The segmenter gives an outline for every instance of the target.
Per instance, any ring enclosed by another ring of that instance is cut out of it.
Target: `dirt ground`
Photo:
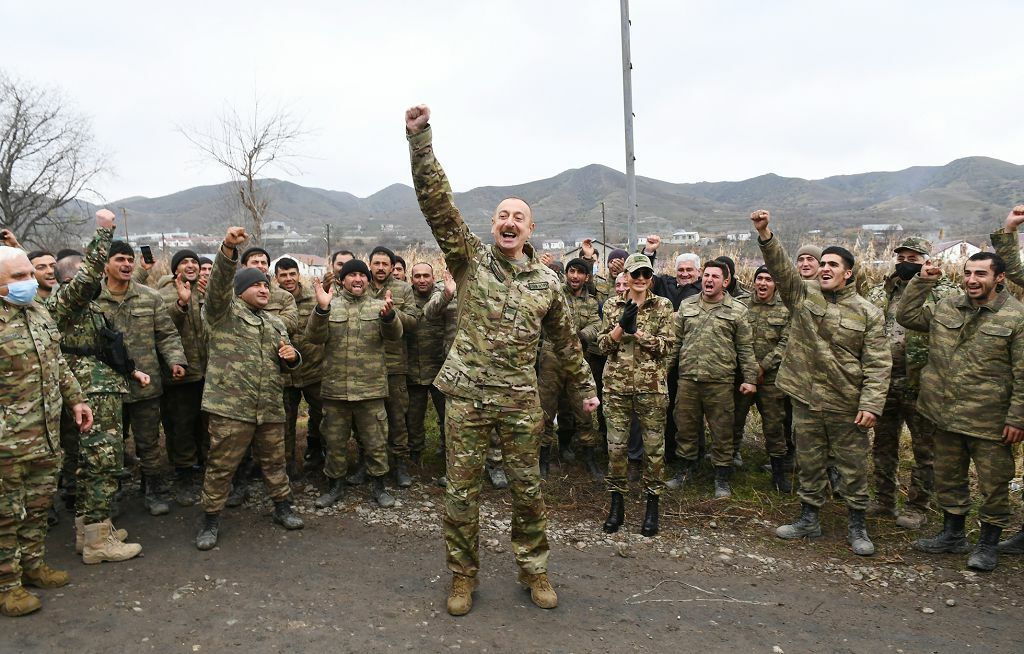
[[[390,511],[377,509],[363,489],[352,490],[338,507],[318,512],[310,505],[318,490],[313,484],[296,484],[296,496],[307,528],[288,533],[271,523],[270,506],[260,490],[250,503],[225,513],[217,549],[199,553],[192,544],[200,508],[175,508],[168,517],[145,516],[138,496],[128,501],[118,523],[144,546],[143,558],[85,567],[73,553],[68,513],[49,537],[49,563],[70,570],[73,583],[62,589],[39,591],[45,608],[30,617],[3,620],[2,652],[221,652],[471,651],[476,652],[1021,652],[1024,557],[1004,557],[994,574],[966,572],[963,556],[928,557],[914,553],[893,527],[871,522],[880,554],[864,560],[846,549],[842,507],[826,510],[826,535],[813,543],[785,544],[770,535],[775,517],[735,504],[696,499],[710,489],[695,489],[692,496],[666,496],[662,535],[648,540],[636,534],[643,512],[638,491],[629,501],[624,532],[609,537],[600,532],[604,493],[573,470],[563,475],[556,470],[550,488],[551,579],[561,597],[558,609],[543,612],[515,582],[515,566],[508,544],[509,492],[486,489],[482,517],[482,573],[472,613],[456,619],[444,612],[448,575],[440,529],[441,489],[425,481],[398,493],[399,505]],[[796,512],[791,497],[774,510]]]

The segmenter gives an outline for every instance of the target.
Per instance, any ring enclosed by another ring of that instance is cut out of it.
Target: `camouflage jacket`
[[[123,301],[117,302],[109,292],[108,286],[104,282],[96,303],[113,326],[123,334],[127,350],[138,369],[150,375],[151,383],[143,389],[134,379],[129,381],[129,398],[125,401],[133,402],[160,397],[162,393],[162,375],[161,360],[168,369],[174,365],[188,366],[180,338],[169,315],[168,310],[159,292],[130,280]]]
[[[404,282],[390,276],[383,286],[377,288],[371,279],[366,291],[374,298],[383,301],[386,291],[391,290],[394,307],[403,326],[403,333],[409,338],[417,329],[419,320],[422,314],[420,307],[416,304],[412,287],[408,282]],[[408,370],[406,344],[405,339],[400,339],[396,341],[388,340],[385,344],[388,374],[406,374]]]
[[[906,379],[906,389],[913,391],[919,388],[921,371],[928,359],[928,333],[920,331],[906,329],[896,321],[896,310],[908,284],[893,273],[881,283],[873,286],[868,290],[866,298],[883,312],[885,319],[884,326],[891,350],[893,365],[891,378],[893,381]],[[933,304],[946,297],[960,294],[961,290],[944,275],[939,282],[933,287],[927,301]]]
[[[776,380],[777,387],[812,410],[851,414],[862,410],[881,415],[889,385],[892,361],[884,330],[884,317],[879,309],[858,294],[855,287],[848,285],[838,292],[822,292],[818,281],[801,279],[778,238],[772,237],[766,242],[759,242],[766,264],[776,283],[777,291],[791,313],[789,340]]]
[[[60,452],[60,420],[62,405],[69,407],[85,401],[80,387],[59,349],[60,335],[46,309],[34,302],[25,307],[17,307],[0,299],[0,460],[29,460],[51,457]]]
[[[308,342],[324,345],[323,379],[330,381],[322,385],[321,394],[324,399],[354,401],[385,398],[389,395],[385,343],[402,339],[403,331],[402,321],[398,317],[385,323],[380,314],[384,302],[376,299],[367,292],[360,296],[355,296],[343,289],[333,299],[327,311],[323,312],[317,307],[310,316],[306,331]]]
[[[776,376],[788,343],[790,314],[776,291],[768,302],[759,302],[755,296],[751,296],[750,304],[745,318],[751,330],[754,356],[759,366],[764,372],[763,384],[774,384]]]
[[[286,327],[280,319],[264,310],[255,310],[235,296],[233,282],[238,254],[236,249],[232,258],[225,257],[222,246],[217,253],[209,281],[203,315],[208,341],[208,362],[201,409],[211,414],[259,425],[285,422],[282,375],[299,367],[302,362],[301,356],[291,365],[279,358],[278,351],[281,341],[290,344]]]
[[[569,286],[563,284],[562,288],[571,319],[585,351],[600,354],[596,342],[602,326],[602,320],[599,314],[597,299],[585,287],[581,295],[577,296]],[[541,347],[549,351],[553,347],[549,340],[542,335]]]
[[[675,342],[672,305],[668,299],[658,296],[649,291],[647,297],[638,309],[637,334],[633,335],[624,333],[618,343],[611,338],[610,333],[618,323],[627,301],[623,296],[613,296],[605,303],[604,320],[597,341],[599,353],[608,356],[602,378],[603,389],[607,392],[626,395],[649,393],[668,394],[667,377],[669,357],[673,350]]]
[[[201,312],[206,300],[206,293],[199,293],[194,284],[187,308],[182,309],[178,304],[177,289],[172,275],[165,275],[158,281],[157,289],[163,299],[170,317],[178,332],[189,367],[184,378],[178,381],[173,380],[166,370],[163,382],[167,384],[180,384],[201,381],[205,376],[207,364],[207,338]]]
[[[425,296],[414,290],[414,300],[417,307],[421,310],[422,314],[415,332],[405,334],[407,353],[407,380],[409,384],[422,385],[432,384],[445,359],[445,349],[444,345],[446,309],[450,303],[445,296],[443,289],[432,287],[430,293]]]
[[[1002,230],[989,235],[996,252],[1004,261],[1006,265],[1006,278],[1024,289],[1024,265],[1022,265],[1019,248],[1018,232],[1008,233]]]
[[[609,280],[605,275],[595,275],[592,279],[591,285],[594,287],[596,299],[599,305],[603,307],[607,300],[615,296],[614,279]]]
[[[756,384],[758,375],[757,362],[754,357],[751,330],[746,317],[747,309],[735,298],[726,293],[721,302],[713,304],[705,303],[702,294],[689,297],[681,302],[675,321],[675,346],[670,361],[678,364],[678,378],[701,382],[733,383],[739,370],[739,383]]]
[[[570,386],[578,388],[582,397],[596,397],[596,388],[556,275],[539,261],[532,246],[528,242],[524,249],[526,264],[519,266],[500,253],[497,247],[484,245],[465,223],[454,203],[451,189],[445,174],[433,153],[430,126],[409,137],[413,179],[419,204],[458,287],[458,324],[455,340],[434,384],[443,392],[452,396],[505,407],[533,407],[538,405],[536,363],[541,329],[551,339],[559,360],[565,368]]]
[[[295,333],[300,327],[298,313],[295,298],[288,292],[272,284],[270,285],[270,298],[268,303],[263,310],[279,318],[282,322],[290,335]]]
[[[935,304],[927,303],[934,282],[918,277],[911,280],[897,309],[896,320],[909,329],[928,330],[930,350],[928,360],[922,372],[917,410],[944,430],[990,440],[1002,440],[1005,424],[1024,429],[1024,305],[1004,290],[988,305],[975,307],[964,294],[944,299]]]
[[[323,373],[324,349],[322,345],[313,343],[308,339],[306,329],[310,316],[314,311],[317,305],[316,295],[311,283],[304,283],[299,281],[299,297],[295,300],[300,328],[291,335],[293,345],[301,354],[303,363],[301,367],[291,373],[290,378],[285,380],[287,385],[302,388],[322,381]]]

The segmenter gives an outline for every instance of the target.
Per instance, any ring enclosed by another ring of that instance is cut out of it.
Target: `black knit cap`
[[[848,269],[852,269],[855,264],[855,256],[848,250],[840,246],[830,246],[822,249],[822,257],[827,254],[835,254],[841,257],[846,264]]]
[[[180,263],[186,258],[190,258],[198,262],[199,258],[198,254],[192,250],[188,249],[178,250],[172,257],[171,262],[171,273],[175,274]]]
[[[129,243],[122,241],[113,241],[109,247],[108,256],[108,260],[113,257],[120,254],[129,256],[134,258],[135,254],[134,250]]]
[[[368,278],[370,277],[370,272],[365,262],[357,259],[353,259],[346,262],[343,266],[338,277],[338,281],[345,280],[346,276],[352,273],[361,273]]]
[[[270,254],[264,249],[257,246],[253,246],[244,251],[241,257],[241,264],[246,265],[250,257],[256,254],[263,254],[267,258],[268,264],[270,260]]]
[[[198,261],[200,265],[200,266],[205,265],[213,265],[213,260],[208,257],[199,257]]]
[[[235,273],[233,283],[236,296],[240,295],[253,285],[261,282],[269,284],[269,277],[257,268],[242,268]]]
[[[585,274],[591,274],[594,266],[586,260],[576,257],[578,258],[571,259],[565,266],[565,270],[567,271],[573,268],[579,270]]]
[[[757,276],[763,273],[767,274],[771,277],[771,273],[766,265],[762,264],[762,265],[758,267],[755,271],[754,276],[755,281]]]

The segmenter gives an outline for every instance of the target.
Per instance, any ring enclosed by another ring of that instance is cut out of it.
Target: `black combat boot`
[[[205,551],[213,549],[217,544],[219,528],[219,513],[206,513],[201,527],[196,537],[195,542],[197,549]]]
[[[646,499],[646,511],[644,520],[642,525],[641,534],[646,537],[653,537],[659,532],[659,495],[648,493]]]
[[[162,479],[152,478],[147,478],[146,483],[146,488],[144,496],[144,504],[148,512],[153,516],[158,516],[165,515],[170,512],[170,507],[163,494],[164,487],[164,483]]]
[[[944,516],[943,530],[931,538],[918,539],[913,545],[914,549],[928,553],[965,553],[969,551],[970,547],[964,532],[966,516],[953,514],[946,512]]]
[[[842,499],[841,489],[840,491],[842,480],[839,471],[835,466],[829,466],[826,470],[827,475],[831,489],[833,498],[837,500]]]
[[[872,556],[875,552],[875,548],[867,533],[864,510],[850,508],[848,511],[848,541],[854,553],[861,556]]]
[[[666,487],[672,490],[679,490],[683,488],[686,479],[692,470],[696,469],[696,462],[680,459],[677,464],[676,474],[666,482]]]
[[[550,446],[541,446],[539,452],[539,466],[541,478],[547,478],[549,473],[550,463],[550,453],[551,449]]]
[[[771,457],[770,461],[772,476],[772,482],[774,487],[778,492],[787,494],[792,492],[792,485],[785,471],[785,462],[783,457]]]
[[[295,512],[290,499],[274,500],[273,521],[288,530],[297,530],[304,528],[304,523],[300,516]]]
[[[967,562],[967,568],[982,571],[991,571],[995,569],[998,559],[998,546],[1002,528],[989,523],[981,522],[979,539]]]
[[[176,503],[180,506],[186,507],[195,505],[199,500],[198,494],[196,491],[194,481],[194,474],[191,466],[183,468],[178,468],[175,472],[174,490]]]
[[[715,468],[715,487],[714,496],[716,499],[721,498],[727,498],[731,497],[731,488],[729,482],[732,470],[732,468],[727,466],[720,466]]]
[[[801,503],[801,515],[796,521],[790,524],[781,526],[776,529],[776,534],[779,538],[790,540],[799,539],[805,537],[817,537],[821,536],[821,528],[819,518],[819,508],[805,503]]]
[[[606,533],[613,533],[617,532],[624,521],[624,499],[622,494],[617,491],[611,491],[611,504],[608,516],[603,525],[603,531]]]
[[[314,501],[314,506],[319,509],[327,508],[333,505],[344,496],[345,488],[345,481],[342,477],[335,479],[329,479],[329,488]]]
[[[325,459],[321,443],[318,439],[307,438],[307,446],[304,455],[304,467],[307,472],[321,471],[325,463]]]
[[[584,446],[583,451],[583,464],[594,481],[600,481],[603,476],[600,467],[597,462],[596,457],[595,446]]]
[[[408,460],[402,457],[397,457],[394,466],[394,475],[396,486],[400,488],[409,488],[412,484],[412,479],[408,471]]]
[[[384,484],[383,477],[370,477],[370,489],[371,495],[377,504],[383,508],[389,508],[394,506],[395,500],[393,496],[385,489]]]
[[[1024,526],[1015,535],[1008,539],[999,543],[998,547],[998,551],[1003,554],[1024,554]]]

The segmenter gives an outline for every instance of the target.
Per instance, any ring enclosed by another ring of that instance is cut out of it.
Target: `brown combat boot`
[[[112,529],[112,525],[108,521],[91,524],[85,526],[85,541],[82,555],[84,564],[94,564],[106,561],[123,561],[137,556],[142,550],[142,545],[124,543],[118,540]]]
[[[55,588],[64,586],[68,584],[70,580],[69,573],[65,571],[57,570],[51,567],[44,562],[37,567],[29,570],[23,570],[22,575],[22,584],[32,586],[39,588]]]
[[[75,518],[75,550],[76,554],[82,554],[85,542],[85,528],[84,519],[81,515]],[[118,541],[123,542],[127,539],[127,531],[124,529],[115,528],[112,523],[111,519],[107,518],[104,522],[110,524],[114,536]]]
[[[472,609],[472,594],[477,586],[477,580],[475,576],[471,577],[457,573],[453,573],[451,587],[447,601],[447,610],[450,615],[455,616],[461,616],[466,614]]]
[[[19,586],[7,591],[0,591],[0,614],[11,617],[16,617],[29,614],[41,608],[41,603],[38,597],[22,588],[24,587]]]
[[[547,577],[546,573],[529,574],[522,570],[520,570],[518,577],[519,582],[529,587],[531,595],[531,599],[536,606],[546,609],[551,609],[557,607],[557,595],[550,584]]]

